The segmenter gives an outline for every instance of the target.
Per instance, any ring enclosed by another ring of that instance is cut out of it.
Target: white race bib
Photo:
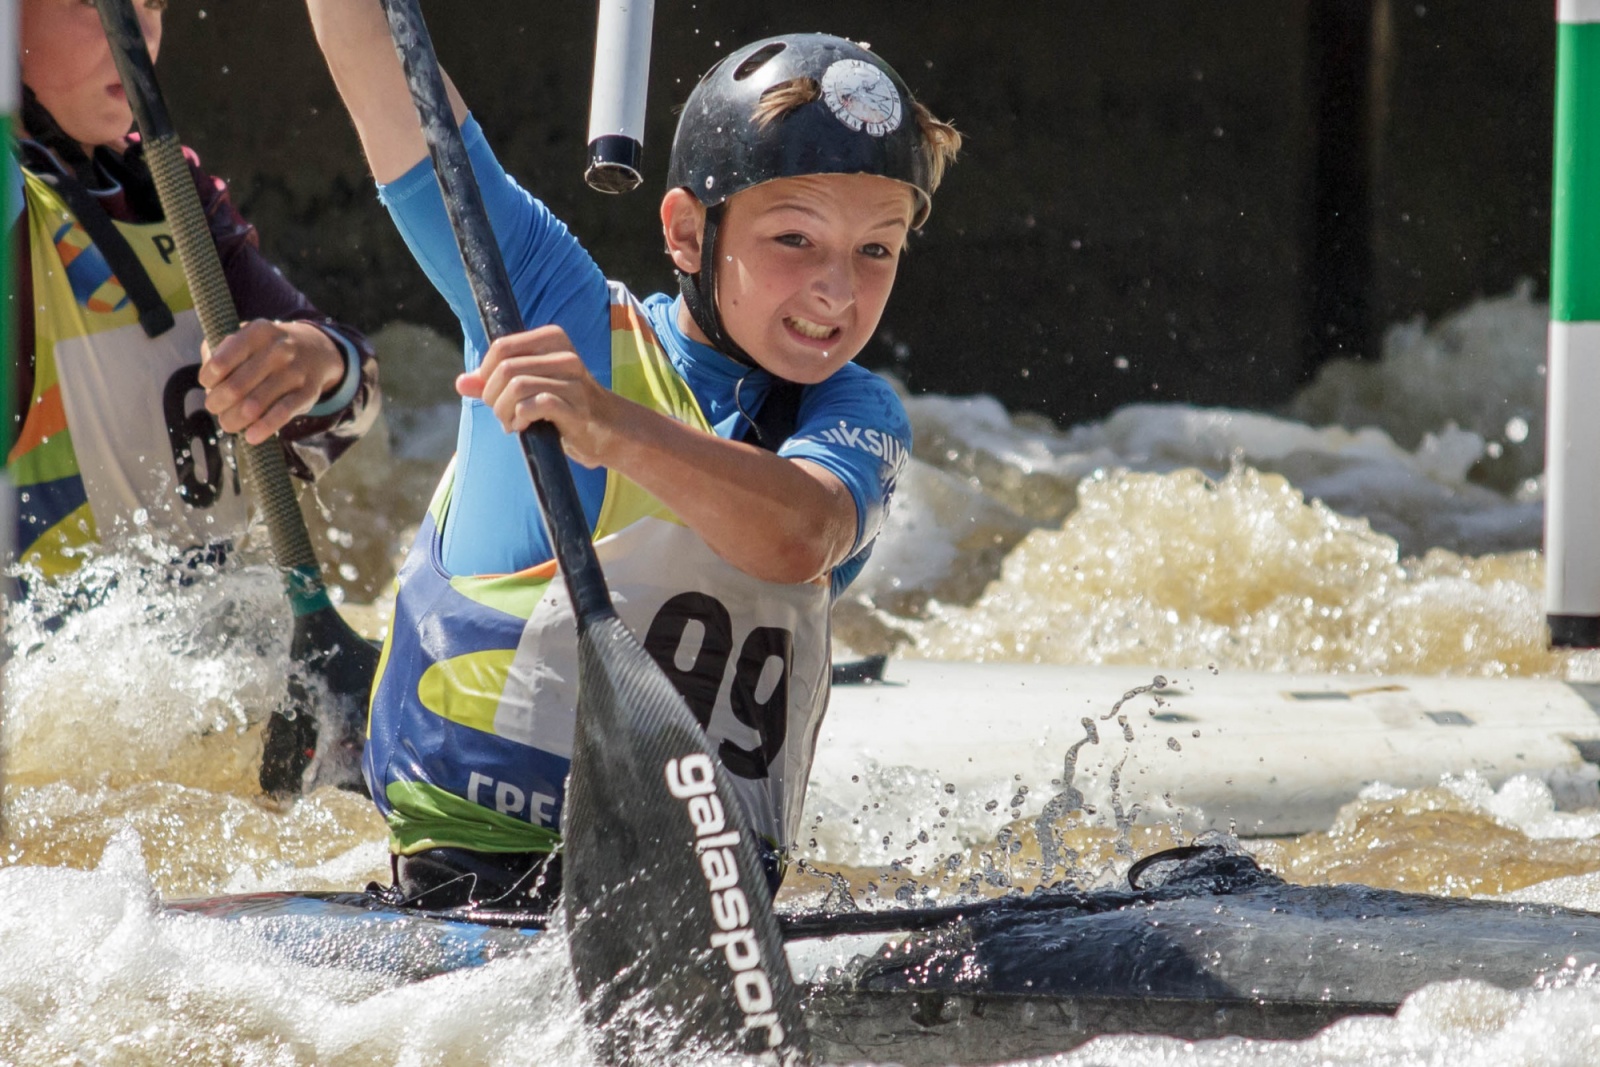
[[[204,408],[204,392],[198,382],[201,327],[194,310],[177,313],[174,327],[157,338],[148,338],[137,324],[57,343],[55,354],[62,400],[87,498],[103,541],[144,533],[178,547],[204,545],[233,538],[243,530],[249,514],[230,440]]]

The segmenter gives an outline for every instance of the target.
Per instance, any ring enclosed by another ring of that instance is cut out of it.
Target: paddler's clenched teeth
[[[836,335],[839,331],[838,327],[828,326],[797,317],[791,316],[784,319],[788,326],[804,336],[818,340],[826,340]]]

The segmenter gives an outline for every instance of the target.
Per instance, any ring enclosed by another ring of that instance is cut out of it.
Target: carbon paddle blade
[[[608,1063],[691,1062],[683,1057],[726,1052],[783,1064],[809,1063],[807,1035],[758,854],[742,805],[688,707],[645,650],[615,615],[590,621],[580,635],[580,696],[572,767],[564,813],[564,895],[573,967],[587,1022],[599,1033],[599,1052]]]
[[[369,695],[378,667],[379,649],[352,629],[332,607],[295,617],[290,651],[291,669],[286,705],[273,713],[264,729],[259,782],[264,793],[282,800],[327,784],[364,793],[360,762],[365,739]]]

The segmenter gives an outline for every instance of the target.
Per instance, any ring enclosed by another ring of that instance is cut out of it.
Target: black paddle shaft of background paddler
[[[365,732],[366,698],[377,668],[378,650],[346,624],[330,602],[277,436],[255,446],[236,439],[246,477],[263,512],[273,557],[282,575],[294,616],[290,647],[290,694],[286,706],[273,713],[264,732],[260,784],[269,795],[286,796],[301,792],[309,769],[324,783],[361,789],[358,763]],[[205,337],[213,349],[239,329],[239,319],[187,160],[169,117],[132,0],[95,0],[124,89],[139,128],[144,157],[152,176]],[[312,692],[325,697],[323,720],[334,735],[323,740],[324,763],[312,769],[320,732]]]
[[[700,725],[657,663],[615,614],[557,428],[541,421],[521,433],[522,445],[576,620],[579,651],[578,704],[571,768],[562,815],[563,889],[574,977],[601,1056],[616,1063],[656,1060],[663,1050],[774,1054],[784,1064],[808,1061],[808,1040],[755,844],[740,802],[720,768]],[[474,297],[489,341],[524,330],[520,310],[496,242],[417,0],[381,0]]]

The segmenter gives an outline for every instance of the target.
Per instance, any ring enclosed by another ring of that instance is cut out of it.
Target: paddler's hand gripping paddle
[[[596,1034],[602,1056],[613,1063],[675,1062],[706,1053],[756,1054],[785,1064],[808,1061],[808,1041],[752,832],[700,725],[665,675],[615,613],[556,427],[540,421],[521,433],[523,449],[577,621],[579,692],[574,748],[562,821],[564,897],[571,958],[587,1021]],[[417,0],[382,0],[486,335],[492,341],[525,328],[490,225]]]

